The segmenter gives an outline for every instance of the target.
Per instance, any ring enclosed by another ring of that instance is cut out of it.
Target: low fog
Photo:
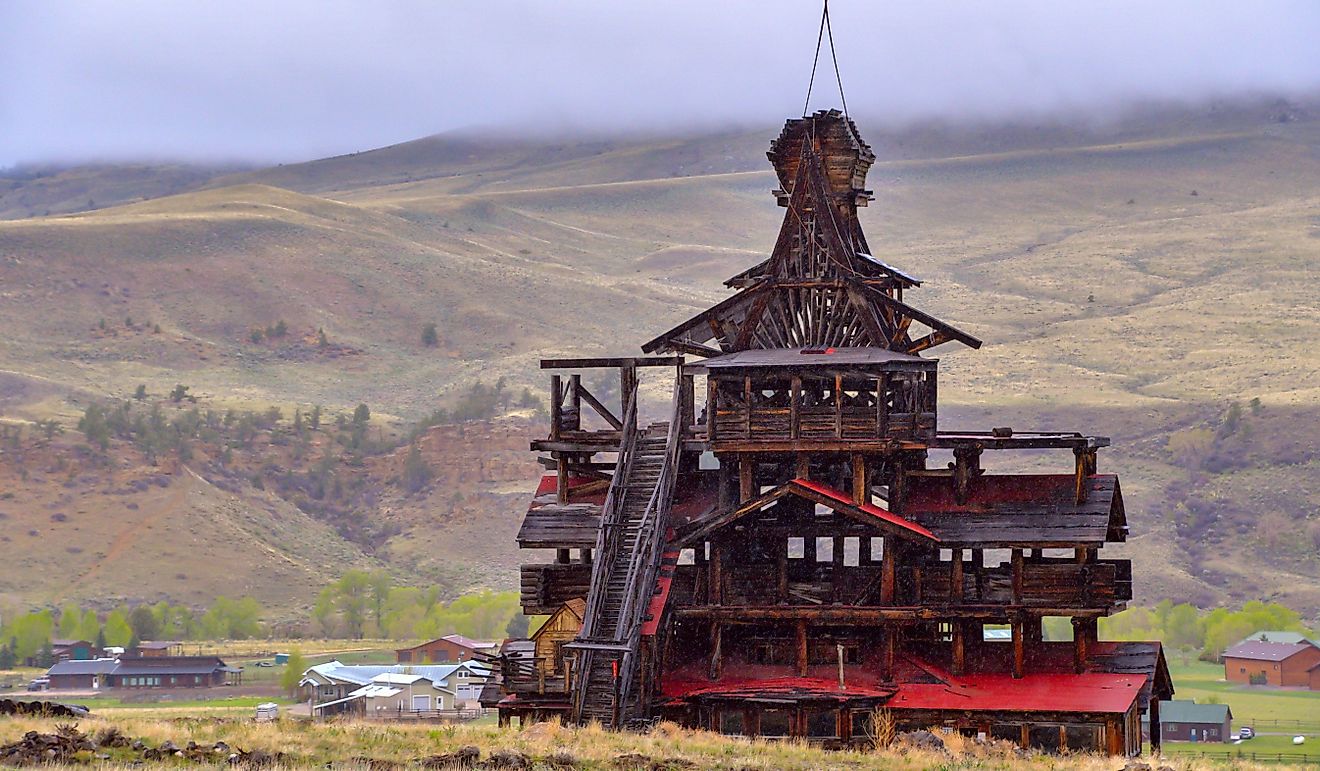
[[[0,164],[140,158],[274,162],[299,160],[366,149],[445,131],[488,127],[517,132],[680,130],[733,126],[771,126],[802,109],[821,10],[814,0],[595,2],[524,0],[382,2],[310,0],[197,2],[151,0],[117,3],[11,0],[0,4]],[[830,11],[850,112],[898,124],[915,120],[993,120],[1059,116],[1104,119],[1136,101],[1194,102],[1243,94],[1304,95],[1320,89],[1320,2],[1106,1],[1100,2],[886,3],[834,0]],[[812,109],[839,105],[827,49],[822,56]]]

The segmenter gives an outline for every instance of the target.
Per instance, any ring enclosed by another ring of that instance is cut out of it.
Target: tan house
[[[454,710],[455,706],[455,695],[453,691],[441,687],[423,675],[387,672],[374,676],[368,684],[355,689],[342,698],[313,705],[313,715],[320,717],[348,714],[369,718],[383,718],[410,716],[420,713]]]
[[[564,676],[566,669],[563,645],[573,640],[581,630],[585,613],[585,599],[575,598],[564,602],[531,637],[534,644],[534,654],[538,670],[547,677]]]
[[[421,703],[417,696],[426,695],[423,688],[415,684],[424,679],[435,692],[429,710],[446,710],[468,708],[477,701],[483,687],[492,674],[489,668],[477,661],[443,665],[345,665],[337,660],[306,669],[300,682],[314,715],[320,716],[347,713],[378,715],[389,712],[416,712],[410,706]],[[402,693],[387,693],[398,689]]]

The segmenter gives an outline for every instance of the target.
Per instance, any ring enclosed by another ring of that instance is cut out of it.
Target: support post
[[[790,402],[790,439],[797,440],[800,435],[800,408],[802,388],[802,381],[800,376],[794,376],[791,381]]]
[[[712,623],[711,630],[711,657],[708,675],[710,680],[718,680],[722,671],[722,624],[717,621]]]
[[[883,625],[883,653],[881,671],[881,680],[891,682],[894,678],[894,667],[896,655],[896,624],[891,623]]]
[[[722,545],[719,541],[712,540],[710,543],[711,547],[711,553],[709,567],[709,590],[711,604],[718,606],[723,604],[722,554],[723,550]]]
[[[1012,677],[1018,679],[1024,677],[1025,665],[1025,655],[1024,624],[1021,616],[1017,616],[1012,620],[1011,627],[1013,654]]]
[[[1023,600],[1023,578],[1024,574],[1023,553],[1021,548],[1016,548],[1012,550],[1012,601],[1014,605],[1021,605]]]
[[[562,505],[568,503],[569,499],[569,470],[568,459],[564,453],[556,453],[556,499],[558,504]]]
[[[965,672],[965,623],[961,620],[955,620],[952,625],[952,655],[951,674],[958,677]]]
[[[799,677],[804,677],[807,675],[809,662],[808,653],[808,648],[807,625],[805,620],[800,619],[796,622],[795,629],[796,634],[795,657],[796,670]]]
[[[950,600],[953,604],[961,604],[964,599],[964,577],[963,550],[959,548],[951,549]]]
[[[894,606],[895,596],[896,570],[895,559],[895,544],[889,536],[884,536],[882,559],[881,594],[880,605],[885,606]]]
[[[749,453],[740,453],[739,458],[740,503],[745,503],[756,497],[753,462],[752,457]]]
[[[867,503],[869,497],[866,482],[866,465],[864,456],[860,453],[855,453],[851,455],[852,475],[852,491],[853,503],[859,505]]]
[[[550,440],[559,440],[561,436],[562,408],[561,401],[563,397],[561,376],[554,373],[551,378],[550,421],[551,425]]]
[[[1151,752],[1152,756],[1157,756],[1160,754],[1162,745],[1162,725],[1160,717],[1159,699],[1157,695],[1152,695],[1149,705],[1149,719],[1150,741]]]

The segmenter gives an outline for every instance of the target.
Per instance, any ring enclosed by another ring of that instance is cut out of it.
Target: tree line
[[[1225,607],[1202,609],[1188,603],[1175,603],[1165,600],[1152,607],[1133,607],[1099,621],[1100,639],[1121,640],[1159,640],[1169,649],[1196,654],[1201,660],[1218,663],[1224,650],[1252,634],[1262,631],[1298,631],[1313,638],[1319,637],[1308,628],[1298,612],[1281,604],[1250,601],[1237,610]],[[1071,635],[1068,619],[1047,619],[1046,634],[1050,639],[1066,639]]]
[[[478,639],[487,639],[526,635],[528,619],[521,614],[518,592],[495,592],[484,590],[445,601],[442,588],[435,586],[424,588],[395,585],[392,577],[384,571],[349,570],[338,580],[323,589],[313,607],[310,632],[318,636],[336,638],[383,637],[393,639],[432,639],[448,633],[457,633]]]
[[[103,614],[70,602],[57,610],[44,609],[21,613],[5,613],[0,624],[0,669],[12,668],[17,662],[30,661],[39,666],[48,666],[53,662],[52,639],[85,640],[100,648],[115,647],[130,648],[145,640],[196,640],[249,639],[263,636],[266,630],[262,621],[263,607],[252,597],[234,599],[219,596],[211,606],[203,610],[162,602],[132,606],[121,606]]]

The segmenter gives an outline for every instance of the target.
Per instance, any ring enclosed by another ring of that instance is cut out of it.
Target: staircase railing
[[[616,712],[618,722],[626,721],[628,709],[635,695],[632,691],[637,680],[638,652],[640,629],[653,596],[663,553],[663,543],[676,481],[682,444],[683,422],[680,418],[683,392],[681,369],[675,379],[663,464],[634,541],[628,572],[630,584],[620,612],[615,641],[627,646],[619,671],[621,681]]]
[[[578,640],[592,640],[601,636],[601,609],[606,599],[610,577],[625,525],[625,502],[628,481],[636,453],[637,418],[637,391],[635,385],[626,396],[618,456],[602,509],[602,524],[597,536],[594,561],[583,622]],[[595,651],[588,648],[579,648],[575,681],[573,689],[573,714],[580,717],[588,693]]]

